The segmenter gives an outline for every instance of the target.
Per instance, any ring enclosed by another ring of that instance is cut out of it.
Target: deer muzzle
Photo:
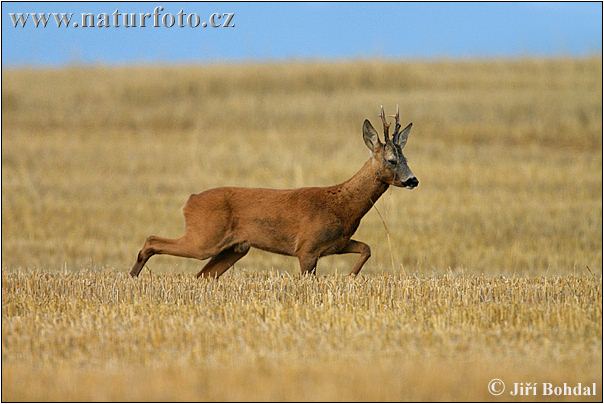
[[[415,177],[411,177],[409,178],[403,182],[402,182],[401,186],[407,188],[407,189],[411,189],[416,188],[419,184],[419,182],[417,178]]]

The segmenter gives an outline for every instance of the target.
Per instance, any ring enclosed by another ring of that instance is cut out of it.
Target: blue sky
[[[76,63],[113,64],[194,63],[296,59],[300,60],[374,58],[391,58],[402,59],[546,56],[579,56],[602,53],[602,9],[600,3],[373,3],[246,3],[15,3],[2,3],[2,57],[4,66],[43,65],[58,66]],[[152,13],[156,5],[164,8],[159,18],[168,13],[175,15],[182,9],[186,14],[196,13],[205,22],[212,13],[234,13],[235,28],[151,28],[152,20],[148,20],[148,28],[57,28],[53,19],[49,20],[47,28],[33,28],[30,20],[25,28],[14,28],[9,13],[74,12],[73,21],[81,21],[80,13],[112,14],[116,9],[123,13]]]

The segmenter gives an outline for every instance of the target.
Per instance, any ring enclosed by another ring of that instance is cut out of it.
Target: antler
[[[389,141],[389,132],[390,124],[387,122],[386,117],[383,106],[382,104],[381,109],[380,117],[381,119],[383,124],[383,128],[385,140],[386,143],[390,142]]]
[[[391,117],[395,118],[395,126],[393,134],[393,141],[396,143],[398,139],[397,139],[401,127],[400,120],[399,105],[397,104],[396,114],[394,115],[389,115],[389,117]]]

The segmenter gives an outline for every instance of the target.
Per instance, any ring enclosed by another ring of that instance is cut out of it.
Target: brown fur
[[[357,274],[371,255],[370,248],[367,244],[351,239],[358,227],[362,218],[391,184],[400,186],[394,169],[389,168],[383,157],[384,147],[376,147],[372,156],[356,174],[346,182],[328,187],[314,187],[286,190],[227,187],[212,189],[190,196],[183,209],[186,223],[185,234],[176,240],[150,236],[146,241],[130,273],[133,277],[138,275],[147,261],[153,254],[166,254],[203,260],[212,258],[196,276],[218,277],[249,251],[250,247],[285,255],[298,257],[302,273],[315,273],[318,258],[326,255],[352,253],[361,254],[350,274]]]

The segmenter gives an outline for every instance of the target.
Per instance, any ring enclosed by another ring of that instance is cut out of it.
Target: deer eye
[[[389,159],[387,160],[389,164],[395,165],[399,162],[398,161],[395,157],[394,159]]]

